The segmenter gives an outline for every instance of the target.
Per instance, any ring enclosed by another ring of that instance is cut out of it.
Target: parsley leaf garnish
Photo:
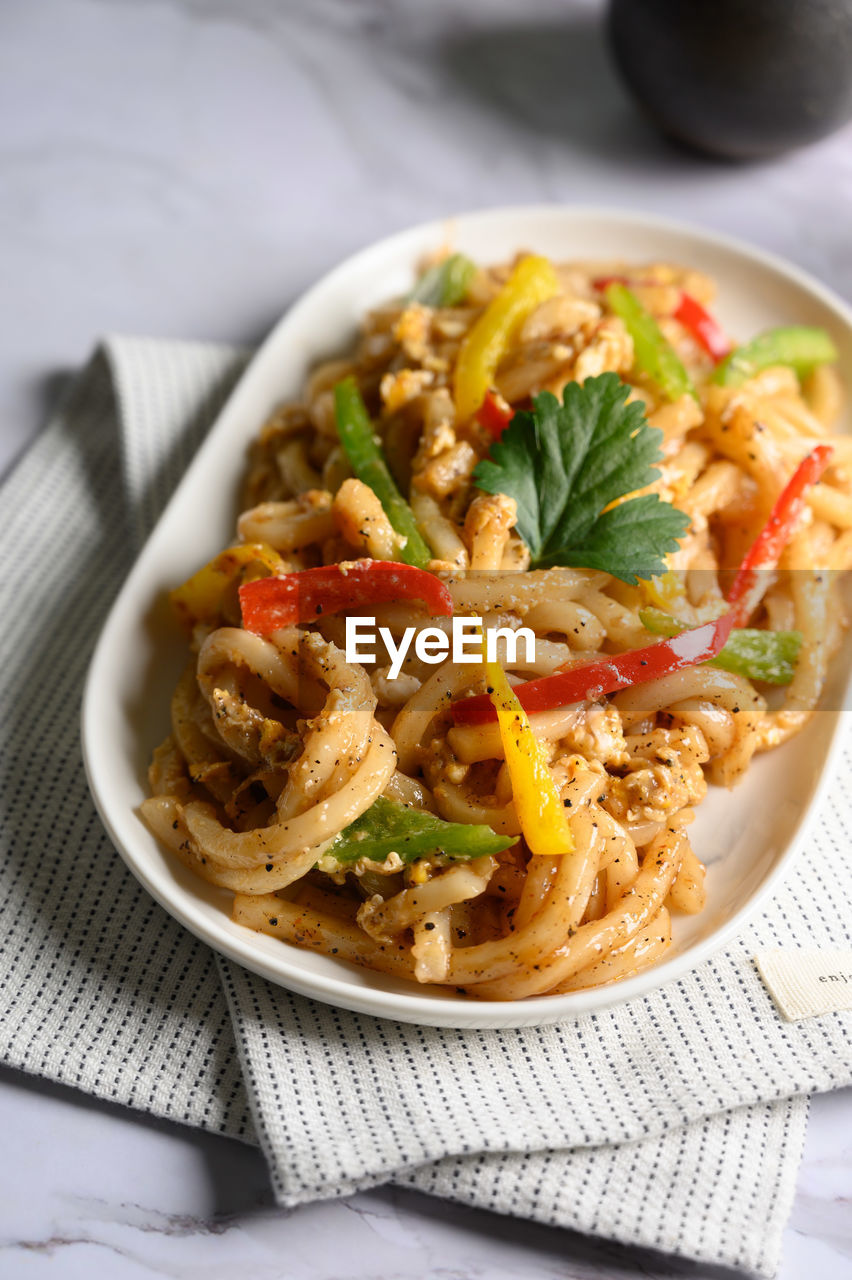
[[[472,478],[481,489],[514,497],[518,511],[517,530],[530,550],[533,567],[567,566],[600,569],[630,584],[665,571],[665,555],[675,550],[690,525],[689,517],[652,493],[609,505],[658,479],[662,432],[648,425],[641,402],[625,403],[630,390],[615,373],[606,373],[582,383],[568,382],[561,403],[548,391],[533,398],[534,412],[518,411],[492,450],[490,458],[478,463]]]

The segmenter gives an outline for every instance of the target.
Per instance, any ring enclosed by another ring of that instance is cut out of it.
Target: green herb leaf
[[[662,432],[649,426],[641,402],[625,403],[630,389],[614,373],[566,384],[562,404],[547,391],[534,398],[534,412],[518,411],[491,451],[491,458],[479,463],[473,474],[475,483],[485,491],[514,497],[518,510],[518,531],[530,550],[533,567],[568,566],[601,569],[631,584],[665,571],[664,557],[675,549],[689,527],[689,517],[655,495],[640,495],[607,510],[611,503],[657,480]]]
[[[323,869],[327,858],[334,858],[342,865],[352,864],[364,857],[381,863],[394,851],[406,865],[424,856],[442,856],[450,861],[471,859],[500,852],[515,843],[514,838],[497,834],[488,825],[447,822],[428,813],[379,796],[368,810],[338,834],[324,856]]]
[[[708,663],[749,679],[779,685],[787,685],[792,681],[803,638],[799,631],[773,631],[749,628],[737,628],[732,631],[725,645],[718,655]],[[640,610],[640,620],[650,633],[672,637],[687,629],[686,624],[660,610],[650,608]]]

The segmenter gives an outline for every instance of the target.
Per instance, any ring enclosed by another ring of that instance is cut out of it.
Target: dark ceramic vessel
[[[648,114],[668,134],[699,149],[722,156],[744,159],[770,155],[811,142],[833,131],[852,117],[852,0],[611,0],[608,18],[609,37],[617,63],[626,82]]]

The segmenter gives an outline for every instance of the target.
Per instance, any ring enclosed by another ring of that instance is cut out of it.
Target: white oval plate
[[[92,659],[83,706],[83,747],[91,791],[108,832],[133,874],[171,914],[212,947],[268,979],[307,996],[369,1014],[435,1026],[487,1028],[541,1025],[642,995],[686,973],[740,931],[748,918],[764,903],[802,845],[829,775],[841,717],[822,711],[792,743],[755,761],[744,782],[732,792],[712,788],[691,831],[696,851],[709,866],[707,908],[697,917],[675,919],[673,945],[664,963],[614,986],[518,1002],[480,1003],[448,991],[426,991],[249,930],[229,920],[230,895],[195,878],[162,849],[137,816],[151,750],[167,731],[169,698],[185,657],[184,645],[163,606],[164,594],[230,541],[234,532],[236,494],[248,444],[278,402],[299,396],[306,373],[315,362],[346,349],[366,309],[409,288],[418,258],[447,241],[482,262],[501,260],[523,248],[560,258],[670,259],[708,271],[719,282],[718,316],[733,336],[743,339],[780,322],[823,325],[833,333],[845,369],[852,369],[852,312],[836,296],[792,266],[734,241],[662,219],[606,210],[536,206],[473,213],[400,233],[350,258],[311,289],[281,320],[252,361],[187,472],[129,576],[109,616]],[[848,671],[836,672],[832,707],[841,707]]]

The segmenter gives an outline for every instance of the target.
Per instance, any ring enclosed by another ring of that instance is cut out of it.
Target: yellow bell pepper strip
[[[401,494],[392,476],[384,455],[375,437],[374,429],[356,381],[350,376],[337,383],[334,388],[336,424],[341,444],[356,477],[373,490],[380,502],[391,525],[406,540],[400,550],[400,558],[406,563],[422,569],[426,568],[432,558],[432,553],[421,533],[413,512]]]
[[[838,352],[829,334],[821,328],[806,326],[789,326],[769,330],[734,351],[718,365],[713,378],[714,382],[722,385],[736,387],[754,376],[765,368],[777,365],[790,366],[800,378],[804,378],[820,364],[835,362],[838,358]]]
[[[534,735],[528,718],[499,663],[485,660],[484,664],[488,681],[488,693],[497,716],[502,744],[511,782],[514,802],[522,833],[531,853],[537,856],[551,856],[573,852],[574,844],[570,828],[547,762],[543,746]]]
[[[635,366],[653,382],[667,399],[674,402],[687,393],[698,399],[697,392],[684,366],[674,349],[664,336],[652,315],[644,308],[631,290],[617,281],[613,281],[603,290],[606,300],[613,312],[620,317],[633,341]]]
[[[465,422],[477,412],[495,378],[496,370],[515,332],[537,306],[559,292],[560,285],[554,269],[548,259],[538,256],[527,256],[518,263],[506,284],[478,318],[462,342],[456,365],[454,388],[456,411],[459,422]]]
[[[464,299],[477,270],[475,263],[464,254],[455,253],[426,270],[419,278],[405,300],[433,307],[452,307],[460,305]]]
[[[273,572],[280,568],[282,560],[279,554],[265,542],[232,545],[227,548],[200,569],[181,585],[168,594],[176,616],[188,632],[198,622],[213,623],[219,617],[225,591],[243,568],[254,562],[260,563]]]

